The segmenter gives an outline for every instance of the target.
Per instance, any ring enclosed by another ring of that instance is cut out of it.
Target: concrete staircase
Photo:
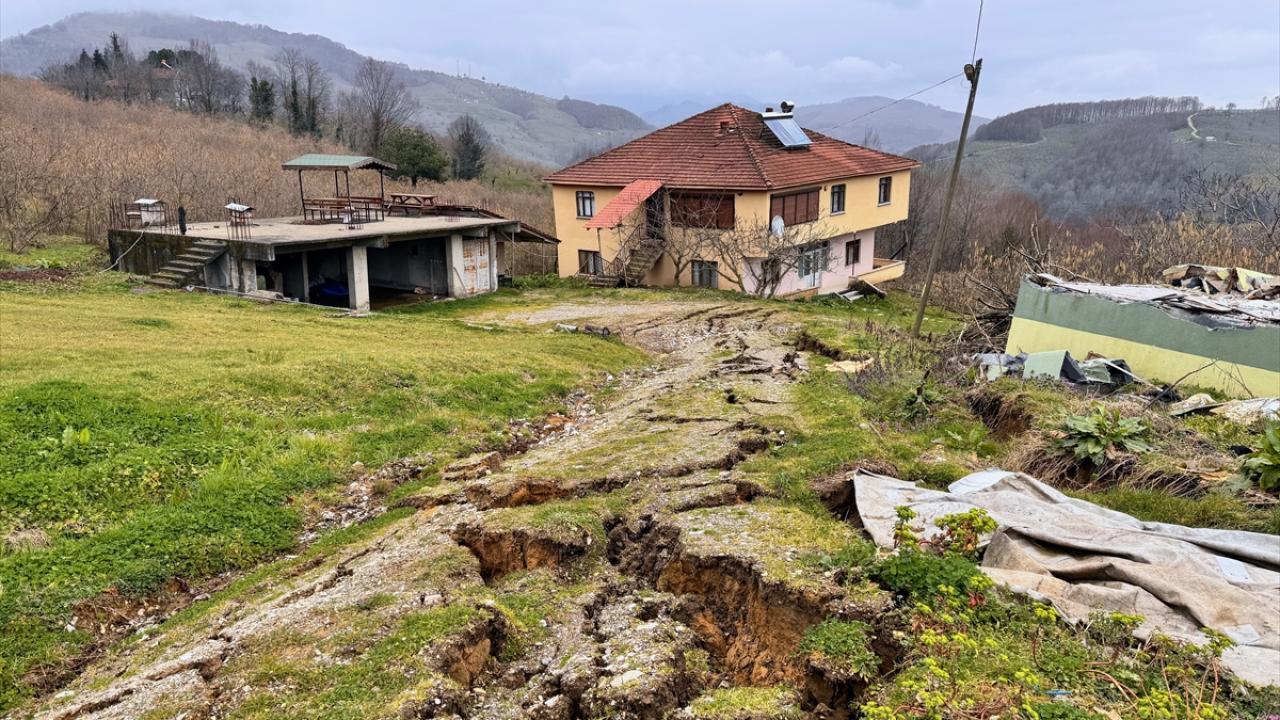
[[[587,286],[595,288],[608,288],[617,287],[621,282],[621,278],[616,275],[579,274],[577,277],[583,280]]]
[[[177,288],[188,284],[191,278],[201,272],[208,263],[215,259],[227,249],[226,245],[219,241],[202,239],[195,242],[186,250],[175,257],[158,271],[149,277],[146,282],[157,287],[168,288]]]
[[[620,274],[627,285],[635,286],[641,283],[645,275],[654,265],[663,252],[661,241],[646,238],[633,249],[627,257]]]

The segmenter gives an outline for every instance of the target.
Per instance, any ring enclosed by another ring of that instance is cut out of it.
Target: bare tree
[[[293,135],[305,135],[320,136],[325,117],[329,110],[332,81],[317,61],[295,48],[288,47],[281,50],[273,59],[275,65],[274,82],[286,125]]]
[[[176,98],[179,107],[190,111],[211,114],[222,112],[237,113],[243,109],[243,99],[246,86],[245,79],[237,72],[221,65],[214,48],[206,41],[193,40],[185,50],[177,52],[174,83]]]
[[[73,158],[69,141],[63,137],[44,144],[34,143],[17,128],[7,128],[0,124],[0,233],[11,252],[20,252],[37,243],[41,236],[63,228],[67,217],[79,209],[72,198],[80,195],[68,191],[65,175],[65,165]]]
[[[830,250],[824,238],[831,235],[820,222],[798,223],[777,232],[768,223],[740,220],[734,228],[711,235],[711,245],[720,261],[717,267],[721,276],[740,287],[744,291],[760,297],[771,298],[776,294],[785,278],[793,272],[801,271],[805,274],[816,274],[828,270],[832,261]]]
[[[663,190],[646,204],[646,209],[631,215],[616,229],[619,248],[617,256],[623,266],[634,255],[642,252],[645,245],[652,244],[655,251],[643,258],[656,260],[660,255],[668,256],[674,271],[674,285],[679,286],[683,275],[695,260],[709,259],[713,253],[713,236],[733,227],[733,197],[718,193],[683,192]]]
[[[1224,223],[1242,227],[1254,234],[1258,243],[1267,251],[1280,251],[1280,171],[1273,170],[1258,177],[1246,177],[1237,173],[1214,173],[1202,168],[1189,173],[1184,179],[1180,197],[1183,208],[1201,220]]]
[[[377,152],[393,130],[406,125],[418,109],[418,104],[412,97],[392,64],[371,59],[365,60],[356,74],[353,91],[344,97],[348,143],[354,147],[370,154]]]

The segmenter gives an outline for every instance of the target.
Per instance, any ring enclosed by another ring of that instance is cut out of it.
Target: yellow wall
[[[857,177],[777,191],[777,195],[820,186],[820,207],[818,224],[822,239],[874,228],[907,218],[910,190],[910,170],[890,174],[893,178],[892,201],[885,205],[877,205],[879,179],[882,175]],[[617,195],[621,188],[565,185],[552,185],[556,237],[559,237],[559,271],[562,276],[574,275],[578,269],[577,250],[599,250],[606,264],[614,258],[618,249],[619,239],[615,230],[590,230],[585,227],[588,220],[576,217],[576,192],[581,190],[595,191],[595,209],[598,214]],[[735,217],[739,226],[754,224],[768,225],[771,192],[737,192],[735,196]],[[645,278],[647,284],[670,285],[674,279],[671,265],[663,258]],[[841,182],[846,185],[845,213],[834,215],[830,214],[830,187]],[[681,281],[687,285],[687,275]]]
[[[1248,397],[1251,392],[1258,396],[1280,396],[1280,374],[1270,370],[1218,360],[1216,366],[1205,368],[1213,359],[1205,357],[1022,318],[1014,317],[1010,329],[1006,352],[1013,354],[1020,352],[1036,352],[1067,349],[1075,358],[1084,358],[1091,351],[1106,357],[1123,358],[1135,374],[1151,382],[1172,382],[1194,371],[1200,371],[1185,380],[1188,384],[1214,388],[1232,397]]]

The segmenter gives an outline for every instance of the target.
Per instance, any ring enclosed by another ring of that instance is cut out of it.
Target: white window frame
[[[588,219],[594,217],[595,211],[595,195],[594,191],[586,191],[581,190],[576,191],[575,198],[577,217],[581,219]]]
[[[856,237],[845,242],[845,266],[850,267],[854,266],[860,261],[861,253],[861,238]],[[851,262],[850,253],[851,247],[856,249]]]
[[[705,287],[714,289],[718,288],[718,263],[715,261],[709,261],[698,259],[694,259],[691,264],[691,284],[698,287]]]
[[[880,178],[877,187],[877,205],[882,206],[891,204],[892,200],[892,176],[885,176]]]
[[[829,202],[831,215],[840,215],[845,213],[845,209],[847,205],[847,185],[843,183],[831,185]],[[840,209],[836,209],[835,199],[837,194],[837,188],[840,199]]]

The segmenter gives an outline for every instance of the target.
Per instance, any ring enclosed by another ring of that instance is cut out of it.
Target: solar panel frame
[[[763,118],[765,124],[774,135],[784,146],[789,148],[809,146],[813,143],[793,117],[767,117]]]

